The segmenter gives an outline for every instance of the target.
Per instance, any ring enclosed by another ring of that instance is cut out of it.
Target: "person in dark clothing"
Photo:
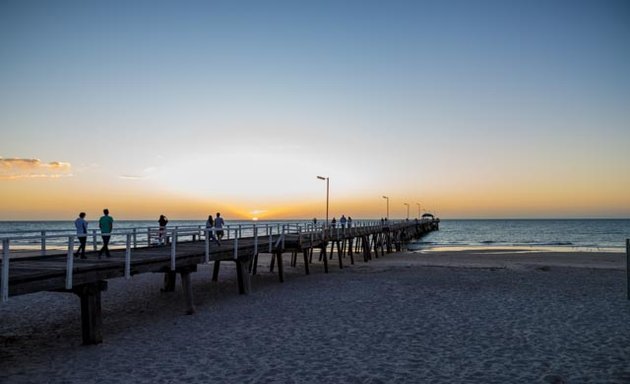
[[[108,246],[113,228],[113,217],[109,216],[109,212],[108,208],[103,210],[104,215],[99,219],[99,229],[100,227],[103,242],[103,246],[99,251],[98,257],[101,258],[102,254],[105,253],[107,257],[111,257]]]
[[[160,245],[164,245],[165,243],[166,225],[168,224],[168,220],[164,215],[160,215],[158,222],[159,226],[158,239],[158,241]]]
[[[86,214],[85,212],[81,212],[75,222],[76,231],[80,244],[79,248],[77,250],[74,254],[75,257],[80,256],[81,259],[86,259],[85,252],[87,236],[87,228],[88,224],[85,218]]]

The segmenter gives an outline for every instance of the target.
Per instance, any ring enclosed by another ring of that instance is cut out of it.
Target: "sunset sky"
[[[390,217],[405,217],[407,201],[412,216],[425,209],[445,218],[630,217],[630,1],[502,1],[342,1],[63,1],[0,0],[0,220],[68,219],[85,210],[93,219],[107,206],[117,219],[152,219],[163,213],[173,219],[200,219],[219,210],[228,218],[304,218],[325,216],[326,184],[315,176],[330,177],[330,216],[385,217],[385,195],[390,197]]]

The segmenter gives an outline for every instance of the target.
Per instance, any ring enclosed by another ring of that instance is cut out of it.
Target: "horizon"
[[[410,1],[406,0],[297,3],[282,1],[135,2],[9,1],[0,2],[0,84],[0,221],[69,220],[81,211],[95,213],[109,206],[115,219],[164,215],[189,220],[219,211],[237,220],[326,216],[326,183],[316,177],[330,177],[330,216],[344,214],[356,217],[386,217],[386,195],[391,219],[429,212],[452,219],[626,219],[630,217],[630,108],[630,23],[630,3],[618,0],[590,1]]]
[[[436,219],[450,221],[585,221],[592,220],[629,221],[630,217],[625,218],[623,217],[540,217],[518,218],[499,217],[487,218],[468,218],[444,217],[435,216]],[[226,219],[226,223],[233,221],[257,223],[289,221],[312,221],[312,218],[287,218],[281,219],[267,218],[263,219],[245,218],[230,218]],[[74,223],[74,217],[70,219],[57,219],[13,220],[0,220],[0,223],[5,222],[63,222]],[[202,217],[200,218],[167,218],[169,222],[178,221],[196,221],[203,222],[207,219]],[[157,218],[133,219],[118,219],[114,217],[116,222],[149,221],[157,221]],[[376,221],[381,219],[381,217],[357,217],[352,219],[356,221]],[[405,217],[390,217],[390,221],[398,221],[405,220]],[[317,217],[318,222],[325,222],[325,218]],[[93,221],[98,221],[99,215],[91,219]],[[413,220],[417,217],[410,217],[409,220]],[[90,222],[89,217],[86,221]]]

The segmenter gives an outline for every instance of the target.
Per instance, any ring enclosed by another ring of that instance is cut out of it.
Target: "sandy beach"
[[[202,266],[193,276],[197,314],[184,316],[184,299],[179,282],[175,293],[160,293],[162,275],[139,275],[130,280],[112,279],[103,295],[104,344],[81,347],[79,299],[71,294],[43,293],[14,297],[0,308],[0,383],[334,383],[630,383],[630,301],[626,300],[625,254],[611,253],[516,253],[505,250],[468,251],[390,254],[367,263],[359,262],[340,271],[336,266],[326,275],[318,262],[312,265],[310,276],[303,275],[303,267],[285,267],[285,283],[277,283],[277,276],[268,272],[268,257],[261,257],[259,275],[253,277],[251,295],[238,295],[232,265],[223,267],[219,283],[211,282],[211,266]]]

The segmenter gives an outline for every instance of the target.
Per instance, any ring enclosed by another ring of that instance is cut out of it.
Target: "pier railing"
[[[263,239],[268,247],[267,252],[271,253],[274,246],[283,248],[286,235],[293,234],[310,234],[312,238],[315,233],[320,234],[325,239],[335,236],[352,235],[359,231],[372,227],[384,228],[404,221],[355,220],[349,225],[329,226],[307,222],[291,222],[227,225],[221,228],[202,225],[174,226],[164,230],[155,226],[126,228],[105,233],[95,229],[84,235],[90,239],[93,250],[98,251],[99,237],[110,236],[112,240],[116,239],[119,245],[111,249],[125,249],[124,275],[127,280],[131,278],[132,250],[141,247],[170,247],[171,267],[174,271],[176,266],[178,244],[194,241],[204,241],[205,249],[205,263],[210,262],[210,241],[217,238],[217,231],[223,231],[225,237],[221,241],[232,241],[234,246],[234,260],[239,258],[239,241],[245,239],[254,240],[254,253],[258,253]],[[0,285],[0,300],[4,302],[8,301],[9,294],[10,262],[14,255],[17,260],[27,258],[66,255],[66,266],[65,289],[72,289],[73,283],[75,243],[81,235],[77,235],[75,231],[70,230],[50,230],[5,232],[0,234],[2,246],[2,265]],[[39,240],[40,245],[39,250],[35,250],[35,254],[27,252],[19,248],[20,244],[32,242]],[[64,241],[66,245],[63,250],[55,249],[56,253],[49,253],[48,240]],[[39,235],[27,235],[38,231]],[[12,252],[13,245],[19,246]],[[273,245],[274,236],[278,237]],[[429,220],[422,220],[417,223],[422,223]]]

